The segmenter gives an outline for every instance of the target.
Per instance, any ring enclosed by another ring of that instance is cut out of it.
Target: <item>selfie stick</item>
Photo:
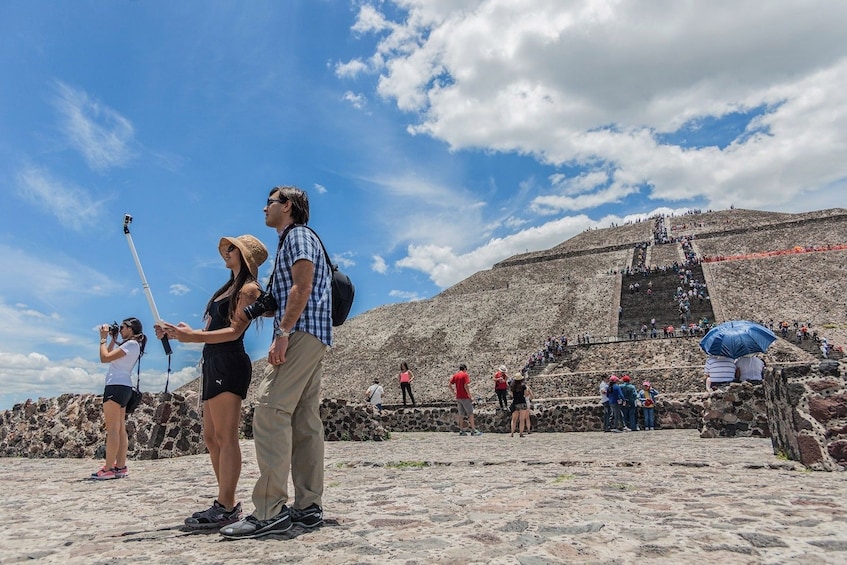
[[[142,282],[143,289],[145,293],[154,318],[155,324],[161,321],[154,301],[135,248],[129,229],[129,225],[132,221],[132,216],[125,213],[124,224],[124,231],[139,274]],[[161,340],[164,348],[166,355],[170,357],[172,352],[167,336],[163,336]],[[167,392],[167,382],[166,384],[165,392]]]

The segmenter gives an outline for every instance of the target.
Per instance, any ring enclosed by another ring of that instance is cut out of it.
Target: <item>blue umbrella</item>
[[[736,359],[744,355],[762,352],[766,351],[772,342],[776,340],[776,335],[767,328],[755,322],[739,320],[725,322],[711,329],[698,344],[708,354]]]

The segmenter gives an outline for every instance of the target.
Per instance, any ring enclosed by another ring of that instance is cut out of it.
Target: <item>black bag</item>
[[[341,272],[337,265],[331,264],[332,276],[331,286],[332,288],[332,326],[340,326],[346,321],[353,304],[355,293],[355,288],[349,277],[345,273]],[[329,258],[327,254],[327,262]]]
[[[136,386],[132,390],[132,395],[126,406],[126,414],[130,414],[134,412],[140,404],[142,399],[142,394],[140,391],[140,360],[143,355],[142,352],[136,362],[137,376]]]
[[[340,270],[337,264],[333,264],[323,243],[319,235],[310,227],[306,225],[301,226],[310,230],[318,239],[322,247],[327,265],[330,267],[332,277],[331,281],[332,319],[332,326],[341,326],[346,320],[352,307],[355,295],[355,287],[349,277]],[[280,241],[280,248],[285,237],[290,229],[297,226],[293,225],[285,230]]]
[[[136,408],[140,405],[142,398],[142,393],[136,388],[132,388],[132,395],[126,407],[126,413],[129,414],[134,412]]]

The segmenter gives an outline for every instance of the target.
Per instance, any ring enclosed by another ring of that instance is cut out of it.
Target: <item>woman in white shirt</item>
[[[104,467],[91,475],[91,479],[104,480],[121,478],[128,475],[127,464],[128,441],[125,422],[127,404],[132,396],[132,382],[131,373],[135,364],[143,353],[147,338],[142,331],[142,323],[136,318],[132,317],[124,320],[116,333],[110,332],[110,325],[104,324],[100,326],[100,338],[99,355],[101,363],[110,363],[106,374],[103,398],[103,407],[106,430],[106,457]]]

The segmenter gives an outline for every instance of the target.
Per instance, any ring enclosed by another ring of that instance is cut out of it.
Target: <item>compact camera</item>
[[[119,334],[120,330],[120,326],[115,320],[109,327],[109,333],[114,337],[115,337]]]
[[[245,315],[250,321],[269,313],[275,312],[278,308],[278,304],[273,295],[267,292],[262,292],[258,299],[252,304],[244,308],[243,311]]]

